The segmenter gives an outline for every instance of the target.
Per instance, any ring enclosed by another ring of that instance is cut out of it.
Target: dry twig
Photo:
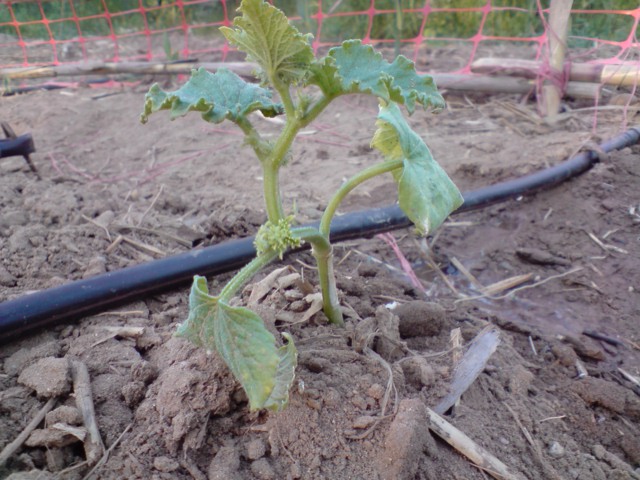
[[[85,364],[78,360],[71,360],[70,362],[77,408],[82,414],[84,425],[87,430],[87,436],[84,442],[84,446],[87,464],[94,467],[103,455],[105,448],[101,438],[96,419],[88,370]]]
[[[7,461],[22,445],[42,421],[50,410],[51,411],[56,402],[56,398],[50,398],[18,436],[0,452],[0,467],[2,467]]]
[[[476,466],[496,479],[501,480],[521,480],[522,476],[511,473],[508,467],[502,462],[479,445],[458,429],[456,428],[431,409],[427,409],[429,417],[429,428],[437,435],[471,461]]]
[[[482,371],[491,356],[495,351],[500,341],[499,336],[499,332],[496,327],[490,325],[482,329],[474,339],[465,353],[457,364],[455,365],[449,392],[438,404],[433,410],[437,413],[441,414],[445,412],[454,405],[475,381]]]

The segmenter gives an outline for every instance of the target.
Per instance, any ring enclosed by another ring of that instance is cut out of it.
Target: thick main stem
[[[323,300],[323,311],[331,323],[335,324],[339,326],[344,326],[344,321],[338,298],[334,271],[333,268],[333,250],[331,245],[327,236],[323,235],[316,229],[312,227],[297,228],[291,232],[301,239],[309,242],[312,246],[312,252],[316,260]]]
[[[287,117],[284,129],[266,159],[262,162],[264,179],[263,184],[266,207],[269,220],[273,223],[277,223],[280,219],[284,218],[284,211],[280,194],[279,185],[279,170],[285,160],[289,150],[301,126],[300,122],[293,113]]]

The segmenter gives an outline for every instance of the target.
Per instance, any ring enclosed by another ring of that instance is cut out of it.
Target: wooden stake
[[[554,0],[550,6],[547,35],[549,42],[549,61],[550,75],[555,78],[562,78],[564,61],[568,34],[568,27],[573,0]],[[542,114],[552,123],[556,121],[556,117],[560,109],[560,102],[563,96],[562,87],[552,82],[545,82],[542,88]]]
[[[632,87],[640,83],[640,64],[616,64],[604,65],[580,63],[571,63],[568,69],[570,82],[580,82],[604,84],[616,87],[628,86]],[[542,66],[542,62],[531,60],[504,58],[478,58],[471,66],[471,71],[478,74],[489,75],[495,74],[533,79],[537,78]]]
[[[69,76],[100,75],[127,74],[189,74],[192,70],[202,67],[208,70],[215,71],[223,67],[228,69],[240,75],[250,76],[256,65],[245,62],[193,62],[183,61],[174,63],[152,62],[125,62],[121,63],[105,62],[88,62],[77,64],[50,66],[11,68],[0,69],[0,77],[15,80]]]

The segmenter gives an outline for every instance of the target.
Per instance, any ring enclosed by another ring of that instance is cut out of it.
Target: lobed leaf
[[[312,73],[308,83],[319,86],[325,95],[332,97],[349,93],[361,93],[372,94],[388,102],[394,102],[405,105],[410,114],[414,112],[416,104],[435,110],[444,109],[445,103],[430,75],[420,75],[416,72],[414,63],[400,54],[391,64],[369,45],[363,45],[360,40],[347,40],[340,46],[331,49],[326,57],[313,64],[311,68]]]
[[[235,18],[233,24],[235,28],[221,27],[221,31],[230,42],[248,55],[248,59],[257,63],[262,68],[261,77],[262,81],[272,80],[279,80],[288,85],[300,82],[307,74],[310,65],[314,58],[313,50],[310,45],[311,35],[303,35],[293,26],[289,22],[283,12],[262,0],[243,0],[238,10],[243,15]]]
[[[282,112],[282,106],[271,101],[271,92],[257,85],[246,82],[240,77],[227,69],[221,68],[215,74],[202,68],[193,71],[189,81],[177,90],[173,92],[165,92],[156,83],[151,87],[145,98],[144,110],[141,116],[141,122],[146,123],[150,114],[162,110],[170,110],[171,119],[185,115],[191,111],[201,112],[203,120],[213,123],[220,123],[226,119],[236,122],[255,110],[259,110],[266,116],[274,116]]]
[[[189,317],[179,328],[177,334],[191,341],[196,345],[217,351],[246,392],[252,410],[263,408],[282,409],[288,401],[288,390],[292,382],[296,363],[297,353],[290,336],[287,337],[288,343],[279,349],[276,348],[274,336],[266,329],[263,322],[257,314],[243,307],[231,306],[215,297],[209,295],[205,277],[195,276],[189,300],[190,308]]]
[[[390,160],[403,159],[403,167],[393,172],[398,185],[399,205],[421,233],[426,235],[440,226],[450,213],[463,204],[463,198],[458,189],[445,172],[433,158],[427,146],[408,124],[395,102],[380,107],[377,124],[378,128],[372,140],[372,146],[378,149]]]

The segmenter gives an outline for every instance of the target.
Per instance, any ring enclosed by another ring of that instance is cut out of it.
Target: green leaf
[[[319,86],[327,97],[333,97],[348,93],[361,93],[372,94],[388,102],[394,102],[405,105],[410,114],[414,112],[416,104],[435,110],[443,109],[445,104],[431,76],[417,74],[414,63],[400,54],[391,64],[369,45],[363,45],[360,40],[348,40],[338,47],[332,48],[326,57],[313,64],[311,68],[312,73],[308,83]]]
[[[291,336],[287,333],[283,333],[287,343],[278,349],[280,359],[276,376],[274,389],[272,390],[271,394],[265,403],[264,408],[270,409],[276,411],[280,411],[288,404],[289,396],[289,391],[295,377],[295,369],[297,365],[297,352]]]
[[[267,330],[259,316],[244,307],[234,307],[209,294],[205,277],[195,276],[189,300],[190,310],[188,319],[178,328],[177,335],[186,338],[198,346],[217,351],[246,392],[252,410],[267,408],[278,410],[284,407],[288,400],[288,391],[293,379],[297,358],[297,353],[291,337],[287,336],[288,343],[282,347],[276,348],[274,336]]]
[[[377,122],[378,128],[372,140],[372,146],[380,150],[387,159],[392,160],[403,159],[403,167],[393,172],[398,185],[399,203],[401,208],[422,234],[427,234],[433,231],[456,209],[463,203],[463,198],[458,189],[445,172],[433,158],[427,146],[408,124],[396,104],[392,103],[386,106],[381,106]]]
[[[311,35],[303,35],[293,26],[289,22],[283,12],[268,3],[261,0],[243,0],[238,10],[243,15],[235,18],[233,24],[235,28],[221,27],[221,31],[229,41],[247,54],[250,61],[255,61],[262,68],[261,81],[270,81],[279,80],[288,85],[295,84],[301,81],[307,74],[309,66],[314,58],[313,50],[310,45]]]
[[[204,69],[192,70],[192,76],[187,83],[174,92],[165,92],[155,83],[145,97],[144,111],[141,116],[141,122],[146,123],[150,114],[160,110],[170,110],[171,119],[185,115],[191,111],[201,112],[203,120],[213,123],[219,123],[226,119],[236,122],[256,110],[260,110],[266,116],[274,116],[282,112],[281,104],[271,102],[271,92],[256,85],[246,82],[236,74],[226,69],[222,68],[213,74]]]

